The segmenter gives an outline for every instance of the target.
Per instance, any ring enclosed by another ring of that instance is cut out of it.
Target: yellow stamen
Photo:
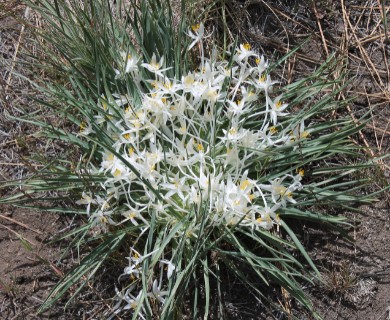
[[[197,149],[199,152],[203,152],[204,150],[203,145],[200,143],[197,144]]]
[[[236,134],[237,130],[236,128],[232,128],[229,130],[229,134],[233,135]]]
[[[197,32],[199,30],[200,26],[200,24],[194,24],[196,25],[192,25],[191,27],[194,32]]]
[[[251,48],[250,44],[249,43],[245,43],[244,45],[243,43],[243,48],[246,50],[250,50]]]
[[[184,79],[184,84],[187,86],[189,86],[193,84],[194,82],[194,78],[191,76],[185,76]]]
[[[84,132],[87,126],[87,125],[86,121],[84,121],[80,123],[80,132]]]
[[[303,131],[300,136],[302,138],[308,138],[310,134],[308,133],[310,132],[304,131]]]
[[[251,184],[249,180],[244,180],[246,181],[241,182],[240,188],[241,190],[245,190],[249,185],[250,187],[250,183]]]
[[[260,76],[258,82],[263,83],[266,81],[266,75],[264,74]]]
[[[277,186],[276,188],[275,186],[275,191],[280,195],[282,196],[286,194],[287,188],[283,186]]]
[[[277,128],[273,126],[272,128],[271,126],[269,130],[271,134],[274,134],[278,132],[278,129]]]

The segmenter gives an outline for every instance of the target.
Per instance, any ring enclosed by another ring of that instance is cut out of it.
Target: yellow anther
[[[191,27],[194,32],[197,32],[199,30],[200,26],[199,22],[198,24],[192,25]]]
[[[278,186],[274,188],[276,189],[275,190],[278,194],[282,196],[286,194],[286,192],[287,188],[283,186]]]
[[[134,310],[137,308],[138,304],[135,300],[134,303],[133,301],[130,305],[130,307]],[[132,274],[131,276],[131,280],[135,280],[135,278]]]
[[[243,48],[246,50],[250,50],[251,48],[250,44],[249,43],[245,43],[244,45],[243,43]]]
[[[80,132],[82,132],[86,129],[87,125],[88,124],[84,121],[80,123]]]
[[[266,81],[266,75],[264,74],[260,76],[258,82],[263,83]]]
[[[115,178],[116,177],[119,177],[121,174],[121,170],[117,169],[116,169],[113,174]]]
[[[124,139],[129,140],[131,137],[130,133],[125,133],[127,134],[123,134],[123,138],[126,138]]]
[[[310,134],[308,133],[310,132],[304,131],[300,134],[301,139],[302,138],[308,138]]]
[[[229,134],[233,135],[236,134],[237,130],[236,128],[232,128],[229,130]]]
[[[244,180],[246,181],[241,182],[240,188],[241,190],[245,190],[250,184],[250,181],[248,180]]]
[[[278,129],[277,128],[273,126],[272,128],[271,126],[269,130],[271,134],[274,134],[278,132]]]

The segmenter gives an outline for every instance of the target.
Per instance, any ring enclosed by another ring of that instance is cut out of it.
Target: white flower
[[[161,188],[162,188],[168,191],[164,196],[164,197],[169,199],[171,197],[176,194],[178,194],[178,195],[183,202],[185,202],[188,195],[189,188],[186,184],[187,177],[181,177],[180,172],[177,172],[174,177],[171,178],[172,183],[166,182],[168,183],[162,183],[160,184]]]
[[[92,228],[94,226],[100,226],[106,229],[107,225],[114,225],[116,224],[109,215],[113,212],[111,211],[106,211],[98,210],[90,216],[89,220],[93,223],[91,223]]]
[[[163,55],[162,57],[161,57],[159,62],[157,62],[155,53],[154,55],[153,53],[150,63],[142,63],[141,66],[145,68],[151,72],[161,77],[163,77],[163,76],[162,72],[167,70],[171,68],[169,68],[161,69],[163,65],[164,59]]]
[[[123,60],[124,64],[121,70],[114,69],[114,70],[116,74],[116,78],[120,78],[121,77],[125,74],[132,72],[134,73],[138,71],[138,63],[140,59],[139,57],[138,57],[134,54],[127,53],[125,52],[121,52],[120,54]]]
[[[282,178],[277,178],[271,181],[271,185],[268,185],[260,184],[260,188],[267,191],[271,192],[271,196],[274,203],[277,203],[279,200],[283,206],[286,206],[286,201],[293,203],[297,203],[296,202],[293,198],[293,191],[296,189],[292,187],[287,187],[283,185],[283,182],[286,176]]]
[[[125,73],[133,72],[138,70],[138,66],[137,66],[139,59],[139,58],[134,55],[132,55],[128,54],[125,68]]]
[[[263,73],[268,67],[268,63],[265,59],[263,55],[260,57],[256,57],[256,66],[251,69],[251,71],[255,77],[256,76],[261,77],[261,76]]]
[[[174,264],[171,261],[167,260],[160,260],[160,263],[168,265],[167,266],[167,279],[168,279],[172,276],[173,272],[176,268]]]
[[[295,126],[294,130],[290,132],[290,137],[289,141],[292,142],[308,138],[310,134],[309,131],[305,130],[305,126],[304,121],[303,119],[297,126]]]
[[[267,98],[271,87],[275,84],[279,82],[277,81],[272,81],[270,75],[267,75],[263,74],[259,76],[256,81],[250,82],[253,83],[254,87],[259,90],[263,90],[266,94]]]
[[[139,225],[138,221],[136,220],[139,220],[144,224],[147,226],[149,225],[148,221],[143,217],[141,213],[146,210],[147,210],[147,206],[144,207],[140,209],[139,206],[136,206],[136,208],[134,208],[128,204],[124,204],[130,209],[122,213],[122,216],[126,218],[122,222],[122,223],[126,221],[130,220],[132,224],[136,226]]]
[[[152,292],[147,294],[150,297],[152,297],[156,299],[162,303],[163,305],[165,301],[164,296],[168,295],[168,291],[161,291],[161,285],[160,283],[159,285],[157,280],[154,280],[152,287]]]
[[[81,205],[87,205],[87,209],[86,211],[88,215],[90,211],[90,209],[91,204],[96,204],[96,200],[95,200],[90,196],[86,193],[84,192],[83,191],[81,200],[76,201],[76,204]]]
[[[96,132],[93,129],[92,125],[89,119],[85,119],[87,120],[81,122],[79,127],[79,131],[78,135],[82,135],[87,136]]]
[[[208,38],[212,34],[205,36],[205,31],[203,23],[201,23],[199,24],[194,25],[191,27],[192,31],[190,29],[188,35],[188,36],[193,39],[193,42],[189,45],[188,50],[191,50],[197,43],[202,41],[204,39]]]
[[[235,55],[235,60],[238,62],[242,62],[242,61],[246,62],[250,56],[257,56],[257,55],[254,51],[250,50],[251,48],[251,46],[247,43],[240,45],[239,49],[237,49],[237,53],[239,53]]]
[[[240,115],[244,113],[245,101],[246,100],[242,99],[235,102],[230,100],[227,100],[227,102],[230,106],[227,111],[229,112],[227,113],[231,113],[236,116],[236,115]]]
[[[288,106],[288,104],[280,102],[281,96],[278,96],[275,100],[267,99],[271,108],[270,112],[270,116],[273,123],[275,126],[277,123],[277,117],[280,116],[284,116],[290,114],[287,112],[283,112]]]
[[[142,300],[142,296],[143,292],[141,289],[136,297],[130,293],[134,290],[135,286],[133,284],[124,294],[120,292],[117,288],[115,288],[116,294],[116,299],[119,300],[117,304],[113,307],[113,311],[114,315],[109,318],[109,320],[113,318],[115,314],[117,314],[122,311],[125,310],[133,309],[133,310],[137,309],[140,304]],[[145,318],[140,311],[138,315],[140,319],[145,319]],[[120,307],[123,301],[126,303],[124,307]],[[141,306],[141,311],[143,311],[143,309]]]

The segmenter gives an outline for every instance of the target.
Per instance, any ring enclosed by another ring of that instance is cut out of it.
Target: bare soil
[[[334,51],[341,59],[339,73],[347,72],[350,82],[339,99],[356,96],[346,111],[358,119],[368,111],[372,116],[365,130],[355,138],[356,143],[366,147],[366,156],[378,156],[388,154],[390,149],[389,129],[390,119],[390,81],[389,66],[390,44],[383,25],[383,9],[390,22],[390,6],[379,7],[380,1],[327,0],[317,1],[264,1],[260,0],[242,1],[229,1],[226,8],[233,32],[250,43],[260,51],[275,58],[287,52],[309,37],[309,41],[287,61],[284,67],[285,82],[290,82],[306,75],[316,68]],[[375,205],[363,207],[361,214],[346,212],[353,226],[347,231],[353,242],[335,233],[307,224],[302,225],[302,239],[326,280],[326,285],[307,287],[306,291],[313,299],[315,307],[326,320],[334,319],[381,320],[390,319],[390,194],[381,194],[379,200]],[[66,260],[59,260],[67,242],[51,243],[52,238],[72,226],[72,218],[21,208],[0,206],[0,319],[97,319],[99,308],[88,303],[93,298],[98,300],[99,295],[86,295],[66,309],[62,300],[50,311],[38,316],[36,311],[48,293],[74,262],[68,255]],[[25,108],[32,110],[38,106],[27,105],[28,97],[33,91],[29,84],[12,74],[11,70],[19,72],[28,77],[35,77],[32,73],[14,62],[23,58],[23,46],[31,46],[28,30],[21,23],[21,18],[26,15],[26,8],[17,1],[0,0],[0,180],[4,182],[22,177],[34,170],[34,164],[24,161],[31,152],[37,151],[53,155],[62,152],[33,137],[34,128],[11,120],[9,116],[19,116]],[[227,319],[286,319],[290,316],[265,316],[251,312],[251,302],[227,300],[232,310]],[[376,182],[370,191],[375,191],[389,184],[389,162],[381,162],[379,170],[367,172]],[[311,318],[284,295],[279,301],[286,314],[303,319]],[[27,18],[32,25],[39,26],[39,19],[30,13]],[[10,188],[4,191],[0,196],[10,195],[18,190]]]

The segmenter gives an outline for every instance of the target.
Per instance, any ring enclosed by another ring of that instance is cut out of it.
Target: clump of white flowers
[[[268,230],[279,227],[280,221],[279,211],[295,202],[293,193],[303,188],[301,182],[304,171],[300,169],[278,176],[266,183],[261,179],[261,170],[256,168],[257,159],[282,146],[297,144],[309,136],[302,122],[294,129],[279,122],[288,114],[288,104],[282,101],[282,96],[272,96],[272,87],[275,83],[267,71],[268,64],[264,57],[251,50],[250,44],[242,44],[228,53],[230,61],[220,61],[214,53],[207,59],[204,54],[202,40],[205,36],[205,27],[201,24],[193,27],[188,35],[194,40],[189,47],[200,54],[199,67],[178,78],[169,78],[166,74],[170,68],[164,64],[164,57],[152,56],[150,60],[145,62],[134,53],[120,53],[121,61],[116,66],[115,72],[119,81],[131,79],[138,91],[137,97],[119,92],[102,97],[97,104],[96,123],[112,141],[112,148],[98,150],[101,154],[100,167],[89,167],[90,174],[98,174],[105,177],[100,185],[96,185],[93,193],[84,193],[78,204],[87,206],[87,212],[92,223],[104,230],[126,223],[133,225],[138,232],[138,237],[129,253],[128,265],[120,279],[130,279],[132,283],[126,292],[118,292],[119,302],[115,308],[116,312],[126,309],[137,309],[141,318],[146,298],[162,306],[166,298],[168,281],[181,267],[175,263],[175,247],[164,246],[167,250],[157,248],[149,253],[141,244],[140,238],[147,237],[152,218],[154,223],[167,233],[174,230],[176,238],[186,238],[190,242],[202,236],[204,221],[200,221],[198,213],[201,209],[208,225],[215,227],[244,228],[255,234],[259,230]],[[142,281],[143,261],[151,257],[156,263],[147,291]],[[82,124],[80,134],[86,137],[94,135],[93,127],[87,121]],[[145,73],[149,75],[149,79],[144,78]]]

